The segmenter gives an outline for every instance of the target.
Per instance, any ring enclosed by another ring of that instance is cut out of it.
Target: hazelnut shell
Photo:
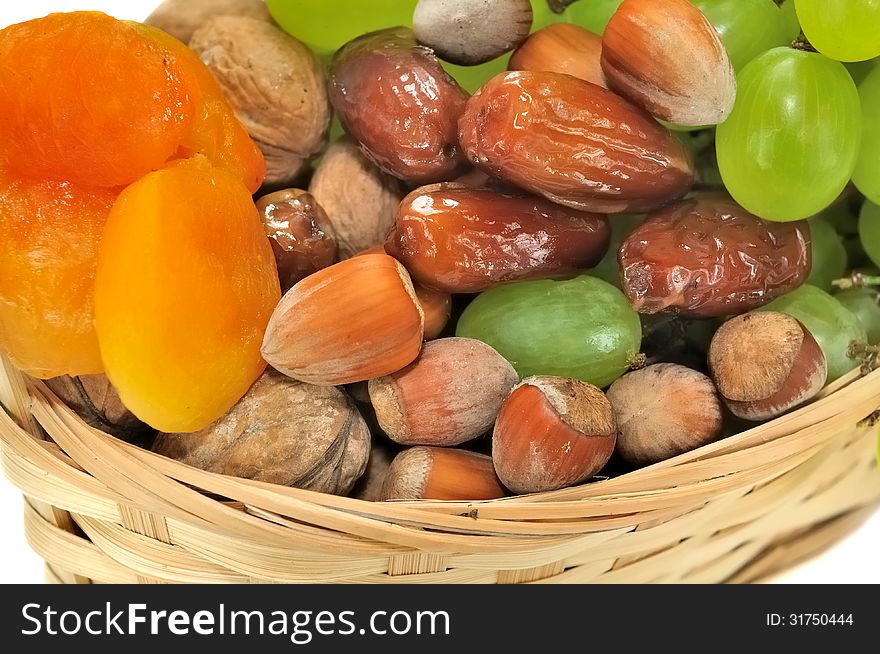
[[[440,58],[451,63],[466,66],[472,66],[486,63],[514,49],[528,37],[533,22],[533,10],[529,0],[419,0],[413,15],[413,28],[419,42],[433,49]]]
[[[492,460],[489,456],[465,450],[430,447],[415,447],[403,451],[395,457],[387,473],[381,493],[382,500],[406,500],[421,499],[462,501],[496,499],[508,494],[496,476]]]
[[[363,381],[390,374],[404,368],[418,356],[423,340],[424,315],[407,272],[396,260],[384,254],[371,254],[353,258],[326,268],[301,281],[286,293],[270,319],[262,346],[263,357],[273,367],[294,379],[320,385],[340,385]]]
[[[709,353],[709,366],[714,381],[727,406],[734,415],[747,420],[759,421],[772,419],[810,400],[820,392],[827,380],[827,365],[825,356],[815,339],[802,323],[787,314],[769,311],[746,314],[732,319],[723,324],[713,337]]]
[[[486,343],[468,338],[446,338],[426,343],[418,359],[400,372],[369,381],[369,393],[380,426],[393,441],[407,445],[455,446],[479,437],[491,430],[505,397],[519,379],[511,364]]]
[[[556,23],[535,32],[518,48],[511,58],[508,66],[508,70],[548,71],[571,75],[603,87],[607,89],[607,83],[601,64],[602,37],[582,27],[569,23]]]
[[[497,474],[507,488],[517,494],[550,491],[579,484],[599,472],[607,463],[613,451],[617,437],[617,425],[612,406],[600,389],[584,382],[556,377],[539,376],[527,378],[513,390],[504,403],[496,423],[493,438],[493,458]]]
[[[617,451],[625,461],[638,465],[649,465],[686,452],[714,441],[721,435],[723,424],[722,404],[712,380],[702,373],[677,364],[659,363],[627,374],[613,383],[606,394],[614,409],[619,429]]]
[[[679,125],[692,126],[714,125],[722,123],[732,111],[736,95],[736,78],[726,50],[718,33],[702,12],[686,0],[624,0],[607,25],[603,37],[601,63],[610,88],[659,118]]]

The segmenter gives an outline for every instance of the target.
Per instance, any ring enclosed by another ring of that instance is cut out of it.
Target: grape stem
[[[850,277],[834,280],[831,284],[839,289],[846,290],[855,288],[872,287],[876,287],[880,286],[880,276],[868,275],[858,272],[854,272]]]
[[[870,345],[853,340],[849,346],[847,353],[848,358],[861,361],[861,371],[864,376],[876,370],[880,367],[880,346]]]
[[[564,13],[568,7],[579,0],[547,0],[548,5],[551,11],[555,13],[560,14]]]
[[[627,360],[628,365],[630,370],[638,370],[643,368],[647,366],[649,362],[648,358],[644,353],[639,353],[630,356]]]
[[[809,41],[802,30],[799,36],[791,45],[792,49],[808,52],[816,53],[817,51],[813,45]]]

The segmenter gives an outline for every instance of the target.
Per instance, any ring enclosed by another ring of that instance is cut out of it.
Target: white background
[[[821,557],[801,566],[781,577],[778,581],[793,583],[880,583],[880,515],[877,515],[858,532]],[[0,583],[33,583],[43,581],[42,561],[28,548],[23,533],[21,495],[4,479],[0,479],[0,524],[5,528],[0,543]],[[102,10],[119,18],[143,20],[158,3],[146,0],[108,1],[84,0],[31,0],[27,2],[3,2],[0,11],[0,27],[41,16],[51,12],[90,9]]]

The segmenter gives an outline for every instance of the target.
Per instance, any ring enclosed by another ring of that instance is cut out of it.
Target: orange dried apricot
[[[110,190],[86,190],[68,182],[29,182],[0,172],[0,347],[20,369],[35,377],[48,378],[64,374],[79,375],[102,372],[97,338],[93,326],[93,285],[102,231],[118,191]]]
[[[129,25],[98,12],[76,12],[49,16],[11,26],[0,32],[0,160],[5,158],[9,169],[25,177],[70,182],[92,187],[110,187],[128,184],[161,167],[177,152],[192,123],[196,110],[181,64],[162,44],[145,38]]]
[[[234,113],[218,83],[196,54],[180,41],[158,28],[137,23],[130,23],[140,34],[167,49],[176,59],[185,76],[189,81],[195,108],[195,117],[183,139],[177,154],[180,158],[188,158],[197,154],[205,155],[214,165],[224,168],[240,178],[252,194],[258,190],[266,176],[266,165],[262,154]]]
[[[259,352],[265,328],[280,297],[280,286],[273,253],[248,190],[234,175],[197,156],[148,175],[123,191],[108,219],[101,248],[95,287],[96,328],[106,372],[125,404],[135,415],[155,428],[168,432],[190,432],[203,429],[221,416],[239,400],[266,367]]]

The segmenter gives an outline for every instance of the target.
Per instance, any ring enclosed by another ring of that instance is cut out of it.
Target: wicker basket
[[[863,420],[880,407],[880,371],[851,374],[828,388],[821,399],[794,413],[696,451],[623,476],[552,493],[473,503],[441,502],[370,503],[207,473],[150,453],[88,427],[41,383],[25,378],[4,359],[0,365],[0,435],[4,473],[24,493],[26,533],[31,546],[47,561],[47,580],[66,583],[246,582],[481,583],[554,582],[602,582],[617,583],[757,581],[821,550],[860,524],[880,502],[880,476],[877,471],[877,430]]]

